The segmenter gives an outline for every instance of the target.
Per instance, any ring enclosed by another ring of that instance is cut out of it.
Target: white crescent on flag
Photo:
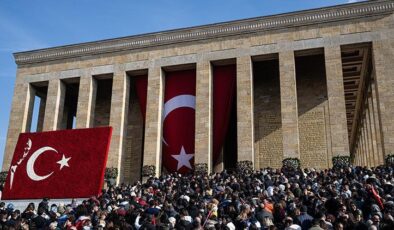
[[[58,153],[58,151],[51,147],[45,146],[47,147],[43,147],[37,150],[32,154],[27,163],[26,168],[27,174],[30,179],[34,181],[39,181],[43,180],[47,178],[53,174],[53,171],[50,173],[44,176],[40,176],[35,173],[34,168],[34,164],[38,157],[43,153],[47,151],[52,151],[56,153]]]
[[[179,108],[185,107],[193,109],[195,109],[195,103],[196,105],[195,96],[187,94],[182,94],[184,95],[179,95],[168,100],[164,105],[163,123],[168,115],[173,111]],[[162,137],[163,142],[168,146],[167,142]]]
[[[191,95],[183,94],[185,95],[181,95],[174,97],[166,102],[164,106],[164,111],[163,122],[169,114],[173,111],[178,108],[184,107],[188,107],[194,109],[195,109],[195,96]]]

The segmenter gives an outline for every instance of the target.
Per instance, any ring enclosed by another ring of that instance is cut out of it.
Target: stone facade
[[[317,55],[305,56],[296,58],[297,97],[298,111],[298,119],[300,154],[301,166],[306,167],[325,168],[329,167],[331,156],[328,152],[327,141],[328,138],[326,130],[328,105],[327,98],[327,93],[324,56],[322,53]]]
[[[3,169],[8,169],[19,133],[29,130],[31,122],[32,98],[35,93],[32,86],[38,82],[47,82],[48,92],[45,98],[44,130],[56,130],[63,114],[65,93],[62,84],[69,78],[79,78],[79,91],[77,111],[77,128],[110,125],[114,127],[109,156],[108,166],[118,167],[120,172],[119,181],[132,181],[140,176],[157,175],[161,173],[161,127],[165,73],[163,67],[193,64],[197,68],[196,105],[196,163],[206,165],[209,171],[213,170],[211,159],[212,143],[211,62],[236,58],[237,72],[237,160],[255,168],[270,166],[280,168],[282,159],[289,157],[299,157],[302,165],[323,168],[330,166],[333,155],[352,155],[355,164],[372,166],[382,162],[383,157],[394,151],[394,126],[393,115],[394,81],[392,77],[394,56],[394,1],[379,0],[337,6],[266,17],[256,18],[102,41],[16,53],[15,58],[18,67],[4,159]],[[148,70],[148,80],[146,118],[143,132],[141,126],[142,121],[130,107],[130,81],[126,72]],[[324,50],[319,54],[324,60],[316,73],[297,73],[301,65],[297,60],[303,56],[313,56],[307,53],[300,56],[299,52],[315,49]],[[275,55],[277,61],[272,80],[266,82],[263,75],[256,76],[256,66],[262,57]],[[349,67],[348,56],[359,52],[359,44],[368,44],[367,50],[371,51],[358,65]],[[110,97],[101,98],[100,82],[104,76],[112,82]],[[357,70],[361,69],[357,79],[349,79],[353,69]],[[349,82],[355,85],[362,82],[358,90],[349,89]],[[130,143],[130,138],[135,136],[141,145]],[[370,101],[366,96],[368,87],[372,84]],[[369,62],[373,67],[371,71],[365,68]],[[134,166],[131,159],[138,161]]]
[[[127,126],[126,141],[125,148],[124,159],[122,163],[124,165],[123,172],[124,177],[123,181],[134,182],[140,178],[141,178],[143,146],[144,125],[141,110],[134,88],[131,88],[130,93],[128,117]]]
[[[390,154],[394,152],[394,118],[393,114],[394,102],[394,79],[392,76],[394,69],[394,65],[392,65],[394,58],[394,42],[393,38],[388,37],[373,43],[373,54],[376,78],[377,92],[378,95],[377,102],[379,106],[381,122],[382,122],[382,131],[384,140],[383,141],[384,145],[383,150],[385,154]],[[390,26],[394,25],[392,21]]]
[[[254,88],[254,116],[255,134],[254,141],[255,153],[258,157],[254,164],[259,167],[273,167],[278,168],[282,166],[282,153],[283,149],[282,138],[281,112],[280,101],[279,70],[279,63],[277,59],[254,63],[254,83],[253,81]]]

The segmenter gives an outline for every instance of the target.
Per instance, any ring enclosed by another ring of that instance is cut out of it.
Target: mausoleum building
[[[119,181],[131,182],[148,175],[165,173],[162,164],[163,101],[166,75],[175,71],[194,70],[196,78],[195,99],[195,125],[194,166],[196,170],[212,172],[226,168],[249,167],[256,169],[267,167],[280,168],[284,158],[299,158],[303,167],[327,168],[332,166],[331,158],[335,156],[350,156],[353,164],[373,167],[383,163],[385,157],[394,151],[394,0],[377,0],[227,22],[98,41],[16,53],[17,72],[4,157],[3,170],[8,170],[18,136],[21,132],[44,131],[105,126],[112,126],[113,130],[107,166],[119,168]],[[213,163],[212,156],[213,116],[213,73],[217,67],[234,65],[236,73],[236,90],[228,127],[218,163]],[[136,79],[147,75],[146,101],[145,116],[137,99]],[[34,108],[38,111],[37,120],[32,120]]]

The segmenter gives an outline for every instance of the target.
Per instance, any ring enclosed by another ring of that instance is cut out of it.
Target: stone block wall
[[[328,117],[327,89],[326,84],[324,55],[313,55],[304,57],[296,58],[295,62],[296,68],[297,106],[298,104],[298,122],[300,153],[300,159],[302,163],[302,167],[327,168],[331,159],[328,155],[327,144],[327,130],[326,128]],[[281,117],[279,70],[278,59],[254,63],[254,105],[255,153],[258,155],[256,164],[260,167],[271,167],[278,168],[282,166],[283,154],[282,126]]]
[[[112,79],[106,79],[104,80],[98,80],[97,87],[97,92],[95,109],[94,114],[94,127],[107,126],[109,125],[110,118],[111,104],[112,83]]]
[[[327,92],[325,72],[325,64],[323,55],[311,55],[313,56],[297,57],[296,60],[297,96],[298,106],[300,154],[300,159],[303,167],[323,168],[327,168],[331,159],[327,154],[326,116],[329,116],[325,112],[328,106],[327,99]]]
[[[129,109],[127,121],[126,139],[124,157],[122,164],[124,165],[123,170],[123,178],[124,182],[128,183],[132,183],[141,179],[141,172],[143,144],[144,127],[143,122],[143,118],[141,112],[140,106],[135,91],[133,87],[131,87],[129,102]]]
[[[263,167],[271,167],[278,168],[282,166],[282,157],[283,153],[282,134],[281,115],[280,96],[279,73],[279,64],[277,59],[263,62],[256,62],[253,64],[254,76],[254,113],[255,137],[254,141],[255,153],[257,156],[258,162],[256,162],[256,166]]]

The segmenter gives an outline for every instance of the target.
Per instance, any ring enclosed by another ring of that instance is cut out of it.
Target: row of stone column
[[[331,147],[328,151],[331,156],[349,154],[345,104],[340,46],[324,46],[329,112],[329,128]],[[381,147],[383,154],[389,150],[394,150],[394,117],[391,113],[394,107],[394,79],[390,76],[394,71],[393,44],[389,41],[380,41],[373,44],[374,54],[374,63],[377,83],[375,94],[379,96],[379,100],[375,104],[373,116],[380,118],[382,135]],[[143,175],[153,174],[160,175],[161,159],[162,112],[163,106],[164,76],[162,66],[151,66],[148,70],[147,102],[145,128],[143,167]],[[211,60],[199,60],[196,65],[196,110],[195,163],[197,168],[208,171],[212,171],[212,81]],[[238,161],[252,168],[255,157],[254,151],[253,114],[253,93],[252,58],[248,56],[236,57],[237,73],[237,115]],[[297,97],[294,51],[279,51],[280,75],[281,113],[283,137],[283,157],[295,157],[300,158],[299,143]],[[114,70],[110,117],[110,124],[113,128],[113,133],[108,161],[108,167],[118,167],[121,171],[124,148],[130,86],[129,77],[121,65],[115,65]],[[32,107],[33,87],[28,83],[17,81],[14,96],[3,168],[8,169],[18,134],[27,130]],[[95,99],[97,84],[94,78],[86,71],[86,75],[80,76],[80,85],[77,110],[77,128],[85,128],[93,126]],[[62,112],[65,94],[65,86],[59,78],[49,80],[44,123],[44,130],[58,130],[59,116]],[[362,144],[364,153],[368,147],[365,140]],[[356,160],[362,164],[367,164],[360,158]],[[362,137],[367,141],[367,136],[363,134]]]
[[[212,162],[212,73],[211,60],[202,60],[196,64],[196,125],[195,148],[195,164],[197,169],[211,172],[213,167]],[[253,108],[253,91],[252,60],[250,56],[236,57],[237,69],[237,115],[238,161],[248,167],[253,167],[254,157]],[[153,67],[148,70],[147,114],[146,118],[143,169],[143,175],[160,174],[161,156],[161,118],[163,103],[163,86],[164,76],[161,67]],[[297,93],[295,69],[295,59],[293,50],[279,53],[282,128],[283,132],[283,158],[292,157],[300,158],[299,147],[297,97]],[[113,72],[113,84],[111,100],[110,124],[113,128],[113,133],[108,161],[108,167],[116,167],[122,173],[122,160],[124,156],[124,147],[130,83],[129,78],[124,70],[115,67],[117,71]],[[336,138],[333,142],[333,152],[348,153],[347,145],[346,124],[343,90],[340,49],[339,47],[331,47],[326,49],[327,82],[329,95],[329,101],[332,106],[330,117],[340,117],[344,119],[333,119],[330,123],[334,134],[331,138]],[[88,128],[93,126],[95,99],[97,88],[97,83],[93,76],[87,74],[80,77],[76,124],[76,128]],[[58,130],[63,109],[65,94],[65,84],[59,79],[49,80],[46,110],[44,118],[44,130]],[[32,100],[28,112],[32,113]]]
[[[394,71],[394,43],[392,39],[386,38],[388,39],[373,42],[373,60],[375,79],[375,87],[372,87],[376,96],[376,103],[374,103],[374,110],[375,114],[378,113],[377,118],[380,123],[381,140],[380,144],[383,152],[383,156],[387,156],[394,153],[394,79],[393,75]]]
[[[373,167],[384,163],[386,156],[394,153],[394,79],[393,75],[394,71],[394,44],[392,40],[381,40],[372,43],[373,53],[373,66],[372,79],[366,90],[366,96],[363,102],[363,107],[358,136],[356,143],[354,162],[357,165]]]
[[[148,81],[143,164],[143,175],[159,175],[161,171],[161,149],[163,94],[164,90],[164,75],[161,66],[148,68]],[[212,81],[211,60],[200,60],[196,66],[196,115],[195,160],[196,169],[212,172]],[[248,56],[236,57],[237,75],[237,121],[238,161],[246,167],[252,167],[255,160],[254,150],[253,91],[253,76],[252,58]],[[300,158],[299,147],[297,95],[294,51],[279,52],[280,74],[281,110],[283,137],[283,158],[292,157]],[[330,110],[330,124],[333,153],[348,153],[348,142],[346,130],[346,121],[340,47],[325,47],[326,68],[328,97]],[[122,173],[122,160],[124,155],[130,85],[129,75],[119,66],[114,67],[110,117],[110,125],[113,129],[110,151],[108,159],[108,167],[116,167]],[[79,92],[76,119],[76,128],[82,128],[93,127],[94,112],[97,83],[94,77],[87,72],[80,77]],[[66,86],[60,78],[49,80],[44,119],[43,130],[58,130],[64,103]],[[17,106],[13,105],[12,116],[19,112],[27,113],[22,118],[23,123],[18,131],[23,132],[27,130],[27,122],[31,122],[31,117],[34,98],[34,88],[29,84],[25,108],[14,111]],[[17,127],[19,125],[10,122],[10,129]],[[5,158],[5,165],[9,164],[10,159]],[[8,143],[8,147],[16,142],[16,138],[14,143]]]
[[[252,167],[255,160],[254,145],[254,125],[253,117],[254,113],[253,92],[252,60],[250,56],[236,57],[237,75],[237,140],[238,144],[237,155],[239,166]],[[196,66],[196,120],[195,153],[195,166],[197,170],[212,172],[213,168],[212,161],[212,73],[210,60],[201,60]],[[348,155],[349,151],[344,93],[340,47],[325,47],[326,71],[328,96],[330,111],[330,125],[332,145],[331,155]],[[300,158],[297,101],[297,95],[294,51],[279,52],[280,73],[281,111],[283,138],[283,158],[292,157]],[[161,162],[161,143],[160,139],[161,133],[161,115],[163,87],[163,79],[161,69],[157,68],[149,71],[147,110],[145,137],[145,146],[143,175],[159,174]]]
[[[354,162],[357,165],[372,167],[384,164],[384,152],[382,143],[381,126],[377,104],[377,95],[375,79],[371,76],[372,78],[367,87],[365,94],[366,94],[361,110],[361,117],[360,121],[358,137],[356,141],[355,151]]]

